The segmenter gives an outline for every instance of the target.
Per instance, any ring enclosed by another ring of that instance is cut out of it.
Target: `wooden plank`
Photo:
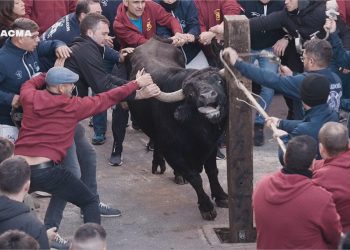
[[[235,243],[254,242],[256,238],[256,231],[253,227],[252,193],[253,189],[253,155],[252,132],[252,111],[250,107],[244,103],[237,100],[238,98],[249,102],[241,90],[239,90],[232,76],[225,71],[226,78],[228,83],[229,103],[228,140],[227,174],[228,182],[229,208],[229,220],[231,241]],[[246,53],[250,52],[250,37],[249,20],[244,16],[225,16],[224,20],[225,40],[225,47],[232,47],[239,53]],[[238,71],[234,70],[235,74],[250,91],[251,89],[251,82],[239,74]],[[243,58],[247,60],[250,58]]]

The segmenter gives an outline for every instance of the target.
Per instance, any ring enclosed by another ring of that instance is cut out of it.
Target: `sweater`
[[[138,89],[138,84],[134,81],[124,85],[93,97],[69,97],[65,95],[54,95],[46,90],[40,90],[45,84],[45,74],[41,74],[28,81],[21,87],[20,100],[23,106],[23,115],[22,126],[17,140],[15,146],[15,154],[34,157],[46,157],[57,163],[61,162],[65,156],[67,150],[73,142],[74,132],[78,122],[86,118],[99,113],[116,104]]]

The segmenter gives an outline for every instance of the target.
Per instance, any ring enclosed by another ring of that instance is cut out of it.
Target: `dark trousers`
[[[112,155],[114,155],[121,154],[123,150],[123,144],[122,146],[125,137],[127,122],[128,124],[129,112],[129,111],[122,108],[120,104],[119,104],[113,109],[112,118],[112,129],[114,140],[113,144]]]
[[[101,220],[100,215],[98,204],[99,204],[98,197],[90,191],[84,183],[76,177],[69,171],[65,169],[60,165],[55,165],[55,166],[43,169],[32,169],[31,174],[31,181],[30,192],[38,191],[42,191],[47,192],[71,203],[81,208],[84,214],[84,223],[92,222],[100,224]]]

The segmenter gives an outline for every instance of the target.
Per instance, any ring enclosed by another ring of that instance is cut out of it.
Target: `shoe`
[[[89,127],[93,127],[93,117],[90,117],[88,125]]]
[[[70,247],[70,242],[67,240],[63,238],[57,233],[55,238],[53,239],[55,240],[50,241],[50,247],[56,249],[69,249]]]
[[[123,163],[121,154],[116,154],[114,155],[112,154],[109,160],[109,165],[112,166],[121,166]]]
[[[264,125],[262,124],[254,124],[254,145],[256,146],[260,146],[264,145]]]
[[[218,160],[222,160],[226,158],[226,156],[221,152],[219,148],[218,147],[217,152],[216,159]]]
[[[104,134],[98,135],[95,134],[92,138],[92,144],[95,145],[101,145],[105,143],[106,139],[105,135]]]
[[[154,151],[154,144],[153,140],[150,139],[148,143],[146,145],[147,150],[150,151]]]
[[[121,211],[115,208],[111,208],[111,207],[104,203],[100,202],[99,204],[99,208],[101,217],[117,217],[121,216]]]
[[[99,208],[101,217],[117,217],[121,216],[121,211],[117,209],[113,208],[112,208],[106,204],[102,202],[99,203]],[[82,219],[84,216],[81,209],[81,213],[80,215]]]

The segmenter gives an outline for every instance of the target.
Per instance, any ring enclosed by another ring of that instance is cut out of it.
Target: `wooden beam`
[[[253,190],[253,155],[252,132],[252,112],[251,107],[244,103],[237,100],[238,98],[249,102],[241,90],[239,90],[233,78],[226,70],[225,73],[228,85],[229,101],[228,143],[227,171],[229,203],[229,214],[230,234],[231,242],[235,243],[254,242],[256,238],[256,232],[253,226],[252,194]],[[224,37],[225,43],[225,47],[232,47],[239,53],[246,53],[250,52],[250,37],[249,20],[244,16],[225,16],[224,21],[224,28],[225,32]],[[234,70],[235,74],[250,91],[251,89],[251,82],[240,75],[238,71]]]

